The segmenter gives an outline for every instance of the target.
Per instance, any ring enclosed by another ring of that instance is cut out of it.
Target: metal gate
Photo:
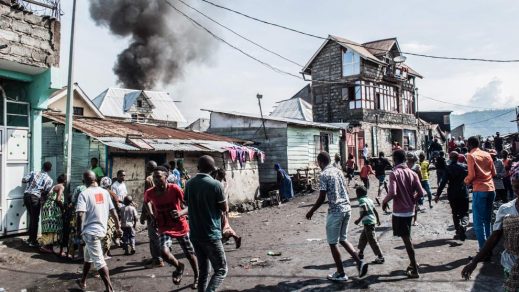
[[[0,176],[0,216],[2,224],[1,229],[3,234],[12,234],[26,231],[27,223],[26,209],[23,203],[23,187],[20,181],[28,171],[29,167],[30,151],[30,103],[3,99],[3,122],[0,131],[1,145],[0,150],[2,166],[1,167],[1,174],[7,174]]]

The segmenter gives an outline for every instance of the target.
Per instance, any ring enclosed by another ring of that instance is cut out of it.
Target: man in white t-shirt
[[[81,280],[77,281],[82,290],[86,288],[86,279],[92,263],[104,282],[107,291],[113,291],[109,275],[109,271],[104,258],[101,241],[106,236],[108,219],[110,215],[114,219],[116,228],[118,235],[122,235],[120,224],[116,210],[107,191],[97,185],[95,172],[88,171],[83,174],[83,181],[88,188],[78,195],[76,210],[77,214],[78,235],[80,234],[84,243],[84,259],[83,274]]]
[[[128,193],[125,182],[124,183],[126,174],[124,170],[119,170],[117,173],[117,180],[113,183],[111,187],[112,191],[114,191],[118,198],[118,202],[120,208],[123,206],[124,199],[128,194]]]

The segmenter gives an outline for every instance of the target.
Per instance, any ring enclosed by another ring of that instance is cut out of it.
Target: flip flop
[[[81,279],[76,279],[76,283],[79,287],[81,290],[85,290],[86,288],[86,283],[82,284],[81,281]]]
[[[184,271],[184,265],[182,265],[181,268],[177,268],[172,274],[172,280],[175,285],[180,285]]]

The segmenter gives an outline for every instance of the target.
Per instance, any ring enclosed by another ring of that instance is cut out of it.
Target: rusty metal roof
[[[117,120],[80,117],[74,117],[73,124],[74,129],[78,130],[92,137],[97,138],[107,137],[116,138],[126,138],[130,135],[133,138],[137,137],[140,139],[169,139],[205,141],[217,141],[241,143],[247,142],[240,139],[227,137],[206,133],[197,132],[154,125],[128,122]],[[65,116],[45,112],[43,116],[55,122],[65,124]]]

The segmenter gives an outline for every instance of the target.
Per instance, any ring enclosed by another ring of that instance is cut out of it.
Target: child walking
[[[366,159],[365,163],[361,169],[360,173],[360,177],[366,189],[369,190],[369,185],[370,187],[369,180],[369,175],[375,175],[372,168],[370,164],[370,161]]]
[[[364,250],[368,242],[377,258],[373,263],[378,264],[383,264],[385,260],[380,249],[376,236],[375,229],[375,223],[380,227],[380,222],[378,213],[376,209],[372,200],[368,197],[368,193],[366,188],[362,186],[358,186],[356,189],[356,194],[358,199],[360,211],[360,217],[354,222],[357,226],[361,221],[364,226],[364,229],[361,234],[358,247],[359,249],[359,258],[364,259]]]
[[[352,179],[353,179],[354,175],[355,166],[356,166],[354,158],[352,154],[350,154],[349,153],[348,158],[346,165],[346,176],[348,180],[348,186],[349,186]]]
[[[132,205],[133,200],[131,196],[127,195],[124,199],[123,204],[125,205],[121,209],[122,219],[123,241],[123,248],[125,251],[125,255],[135,254],[135,229],[138,218],[138,214],[136,208]]]

